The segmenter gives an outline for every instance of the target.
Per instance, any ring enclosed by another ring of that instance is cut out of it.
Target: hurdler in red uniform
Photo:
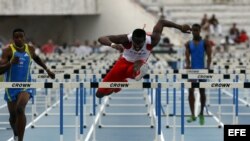
[[[162,32],[164,27],[172,27],[180,30],[184,33],[189,33],[191,27],[187,25],[179,25],[175,23],[165,20],[159,20],[154,27],[151,36],[147,35],[144,29],[135,29],[132,34],[125,34],[117,35],[103,36],[98,39],[101,44],[109,46],[122,52],[121,56],[116,63],[103,80],[103,82],[127,82],[128,78],[137,80],[138,81],[147,73],[148,67],[146,62],[150,55],[153,48],[157,45],[160,40]],[[118,93],[121,89],[119,88],[99,88],[96,93],[96,96],[99,98],[112,94],[113,92]]]

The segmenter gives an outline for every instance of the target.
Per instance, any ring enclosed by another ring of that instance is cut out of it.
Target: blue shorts
[[[5,89],[5,94],[4,98],[6,102],[13,102],[17,101],[17,99],[18,95],[22,92],[28,92],[26,93],[30,94],[30,98],[33,98],[34,96],[34,89],[29,88],[29,89],[12,88],[8,88],[10,89]]]

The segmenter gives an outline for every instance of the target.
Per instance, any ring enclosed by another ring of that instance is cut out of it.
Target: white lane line
[[[93,124],[91,126],[89,130],[85,139],[85,141],[89,141],[91,137],[91,136],[93,133],[95,127],[98,122],[99,118],[100,118],[101,114],[103,111],[107,102],[108,102],[108,97],[105,97],[103,104],[102,104],[98,113],[96,116],[96,117]]]
[[[216,122],[220,125],[222,126],[220,127],[224,127],[224,123],[223,122],[219,120],[220,119],[211,112],[209,110],[208,113],[209,115],[213,115],[212,116]]]
[[[227,91],[228,90],[222,89],[222,93],[223,92],[227,95],[231,97],[233,97],[233,94],[232,93]],[[241,98],[238,98],[239,101],[246,105],[249,104],[247,101]]]
[[[7,107],[7,104],[4,104],[0,106],[0,109]]]

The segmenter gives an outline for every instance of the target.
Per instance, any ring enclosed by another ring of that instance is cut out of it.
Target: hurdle
[[[101,82],[99,83],[93,83],[92,86],[101,88],[114,88],[114,87],[113,84],[122,85],[122,84],[126,84],[126,87],[121,87],[121,88],[130,89],[147,88],[156,88],[154,87],[149,87],[153,84],[149,85],[151,84],[147,82],[129,82],[131,83],[125,82]],[[95,132],[94,127],[95,129],[95,127],[98,123],[99,117],[100,119],[100,115],[102,112],[101,110],[95,120],[96,122],[93,123],[91,127],[92,130],[90,130],[86,137],[85,141],[88,141],[90,139],[91,135],[92,135],[95,140],[94,134]],[[156,131],[156,133],[160,133],[160,138],[163,138],[162,133],[158,131]],[[120,86],[116,87],[115,88],[119,88],[119,87]],[[107,101],[107,98],[104,100]],[[161,118],[159,115],[158,118]],[[158,129],[159,131],[159,128],[155,128]],[[159,125],[160,127],[160,124]]]
[[[222,74],[222,73],[230,75],[231,74],[242,74],[246,75],[250,73],[249,69],[221,69],[205,70],[187,70],[183,69],[179,70],[173,70],[170,69],[166,70],[151,70],[150,74],[182,74],[187,73],[185,74],[194,73],[201,74],[199,73],[210,74]],[[247,94],[246,98],[249,99],[248,97],[249,97]],[[208,103],[209,105],[209,100]]]
[[[204,72],[210,71],[211,74],[203,74],[201,74],[206,76],[203,76],[203,77],[215,80],[220,79],[226,79],[227,81],[230,80],[234,80],[235,82],[240,81],[238,80],[244,81],[247,74],[245,74],[247,70],[237,69],[239,70],[227,70],[225,71],[232,72],[235,74],[213,74],[212,75],[213,71],[209,70],[204,70]],[[202,78],[198,78],[198,74],[185,74],[181,74],[181,78],[179,73],[175,75],[179,78],[177,79],[200,79]],[[166,81],[168,82],[170,78],[174,79],[173,76],[169,77],[170,75],[174,75],[172,74],[165,74],[165,76],[163,75],[167,79]],[[176,72],[174,73],[180,72],[184,72],[186,73],[185,70],[173,70],[168,72]],[[154,78],[154,74],[150,74],[150,78]],[[196,70],[194,72],[189,70],[189,72],[193,72],[191,73],[197,72],[201,72]],[[234,124],[238,123],[238,122],[234,120],[233,123]],[[235,116],[234,111],[233,113],[232,112],[234,118]],[[237,72],[241,74],[236,74],[234,73]],[[166,92],[167,90],[167,94],[168,93],[168,89],[167,88]],[[235,106],[231,105],[232,106],[236,109]],[[168,104],[168,100],[165,101],[167,101],[167,105]],[[167,121],[167,125],[169,125],[168,123]],[[242,112],[241,115],[243,115]],[[221,73],[220,70],[219,72]],[[220,121],[219,124],[220,126]],[[218,89],[220,89],[219,87]],[[168,95],[167,98],[168,99]],[[168,111],[167,109],[166,111]],[[160,78],[160,75],[159,76]],[[234,94],[235,96],[235,93]]]
[[[31,128],[38,127],[60,127],[58,126],[52,126],[54,125],[47,126],[41,125],[43,126],[39,125],[35,125],[35,121],[36,121],[34,117],[34,114],[32,114],[32,118],[31,123],[32,123]],[[45,116],[48,115],[48,111],[52,109],[49,107],[51,106],[47,107],[47,101],[45,104],[45,114],[44,114]],[[69,75],[66,74],[59,77],[62,81],[62,78],[67,79],[67,76]],[[34,102],[34,100],[32,100],[32,113],[35,113],[35,110],[33,106]],[[32,75],[36,77],[36,79],[40,78],[44,78],[42,74],[42,77],[40,77],[41,75],[39,76],[40,75],[35,76],[37,75]],[[78,112],[77,114],[78,110],[76,110],[76,120],[74,121],[78,121]],[[76,130],[77,129],[78,129],[77,127],[78,125],[79,125],[78,123],[77,126],[71,126],[67,126],[67,125],[64,127],[76,127]],[[76,101],[76,108],[78,108],[77,103]],[[57,105],[59,104],[55,104],[53,106]],[[76,99],[79,99],[77,96]],[[62,98],[64,99],[67,97]],[[48,78],[48,76],[45,77]],[[79,75],[74,75],[77,76]],[[47,89],[46,87],[45,89]],[[77,134],[77,130],[76,131]],[[58,78],[58,75],[57,76]]]
[[[115,96],[113,95],[109,96],[109,97],[106,103],[107,103],[111,100],[117,100],[115,99],[122,100],[127,100],[125,101],[129,104],[106,104],[105,107],[101,113],[103,116],[102,115],[99,119],[98,127],[101,128],[106,128],[106,127],[110,128],[114,128],[119,127],[124,128],[128,127],[132,128],[143,128],[145,127],[152,128],[154,127],[154,123],[152,122],[153,118],[151,113],[151,104],[146,100],[149,98],[144,98],[146,93],[145,90],[141,90],[143,91],[133,92],[133,94],[127,93],[126,92],[126,96],[133,95],[139,95],[135,97],[125,97],[127,98]],[[109,115],[114,116],[126,115],[127,116],[137,116],[135,117],[142,116],[149,116],[151,123],[143,125],[139,124],[125,125],[113,125],[103,124],[102,121],[102,117],[107,116]],[[105,111],[106,107],[112,107],[110,106],[119,107],[145,107],[146,111],[144,112],[134,113],[136,112],[127,112],[109,113]],[[137,104],[139,103],[133,104],[135,103],[130,103],[131,100],[134,100],[142,102],[143,103]],[[145,105],[144,103],[145,101]]]
[[[82,98],[82,100],[80,100],[80,108],[83,112],[83,104],[82,102],[83,98],[83,84],[78,82],[79,83],[69,83],[71,84],[64,82],[66,83],[44,82],[46,83],[38,82],[33,83],[29,82],[1,82],[1,88],[51,88],[56,89],[60,88],[60,124],[60,140],[62,141],[63,139],[63,127],[64,129],[63,120],[63,100],[64,98],[63,93],[63,89],[66,88],[80,88],[80,98]],[[80,131],[80,136],[82,136],[83,132],[83,114],[84,113],[80,111]]]
[[[71,82],[67,81],[68,80],[77,80],[72,82],[79,82],[81,81],[86,82],[86,79],[90,79],[94,77],[100,78],[104,76],[101,74],[97,75],[91,74],[56,74],[55,78],[56,78],[57,82],[59,80],[64,80],[69,83]],[[76,108],[76,112],[74,113],[64,113],[64,115],[76,115],[76,119],[78,114],[77,113],[78,109],[77,103],[79,98],[78,97],[79,90],[77,87],[75,92],[76,98],[76,104],[70,105],[71,106],[75,106]],[[33,74],[33,78],[37,79],[40,78],[46,78],[49,76],[46,74]],[[87,105],[86,104],[86,88],[84,88],[84,98],[83,100],[85,105],[84,108],[89,105]],[[45,114],[49,115],[59,115],[59,113],[48,113],[48,112]],[[41,126],[37,126],[40,127],[53,127],[55,126],[48,125],[45,125]],[[92,111],[94,112],[96,107],[92,103]],[[83,126],[86,128],[86,125]],[[68,126],[66,127],[70,127],[72,126]],[[86,116],[86,114],[83,115]],[[91,93],[91,88],[90,91]],[[47,105],[46,103],[45,105]]]
[[[107,68],[111,68],[110,67],[109,65],[104,66],[103,64],[101,67],[95,68],[91,67],[92,65],[96,63],[96,61],[92,62],[82,63],[81,60],[73,60],[73,59],[67,62],[59,63],[51,63],[51,67],[49,64],[48,66],[49,66],[56,70],[52,70],[53,72],[57,74],[61,74],[65,73],[72,74],[70,73],[78,74],[85,73],[83,74],[94,73],[105,73],[107,72]],[[35,69],[31,72],[34,74],[38,73],[41,74],[45,73],[45,71],[41,69],[37,69],[40,67],[34,67]],[[48,76],[46,75],[41,75],[38,77],[43,78],[48,78]],[[95,112],[95,109],[93,107],[93,112],[89,114],[91,115]],[[92,90],[90,90],[91,95],[92,94]],[[79,66],[74,66],[76,65],[81,65]],[[86,100],[84,100],[85,102],[86,104]],[[107,63],[110,64],[110,62]],[[111,60],[113,59],[108,59]],[[101,65],[96,65],[99,66]],[[94,96],[93,98],[95,98]],[[112,61],[111,62],[112,64]]]
[[[183,81],[187,81],[189,79],[200,79],[212,81],[217,81],[221,79],[223,79],[228,80],[226,81],[232,80],[232,81],[238,77],[240,77],[241,80],[244,80],[244,75],[242,74],[237,75],[235,74],[165,74],[167,75],[159,74],[150,74],[150,78],[160,79],[164,82],[165,78],[167,83],[168,82],[170,81],[168,80],[172,80],[172,82],[176,82],[177,79],[177,82]],[[175,103],[176,96],[176,92],[174,88],[173,95],[173,99],[174,97],[173,104],[173,115],[177,114],[176,113],[175,111],[176,107],[175,108],[176,102]],[[166,119],[166,127],[168,128],[168,120],[169,112],[168,107],[167,105],[166,112],[167,110],[167,114],[165,114],[167,118]],[[166,103],[168,106],[168,88],[166,90],[167,95],[166,96]],[[220,108],[220,103],[219,106]],[[231,104],[230,106],[232,106]],[[220,96],[220,93],[219,94]],[[220,97],[219,98],[220,100]]]
[[[250,83],[248,82],[183,82],[169,83],[165,82],[164,84],[162,81],[161,86],[161,88],[168,88],[170,87],[181,88],[181,140],[184,141],[184,89],[187,88],[210,88],[210,89],[227,87],[228,88],[237,88],[235,89],[242,88],[250,88]],[[235,105],[235,112],[236,120],[238,120],[238,102],[236,102]],[[238,93],[236,93],[236,101],[238,101]],[[159,105],[158,108],[161,108]],[[161,102],[160,100],[159,102]],[[158,120],[160,120],[159,118]],[[159,112],[159,109],[158,110]]]
[[[102,110],[102,114],[103,116],[110,115],[115,116],[124,115],[137,116],[149,115],[147,116],[151,117],[150,113],[151,108],[148,96],[145,94],[148,94],[144,91],[142,91],[141,90],[140,95],[142,96],[135,96],[129,97],[131,95],[135,95],[134,92],[132,94],[128,93],[125,94],[129,96],[124,97],[114,96],[109,96],[109,98],[103,111]],[[106,107],[148,107],[147,110],[147,112],[133,113],[135,112],[118,113],[110,113],[106,112]],[[112,100],[144,100],[145,104],[139,103],[141,104],[136,103],[124,104],[114,104],[108,103]],[[101,123],[102,119],[102,117],[100,117],[99,122],[99,128],[106,127],[128,127],[128,125],[104,125]],[[146,125],[146,127],[150,127],[153,128],[153,123],[149,124],[151,125]],[[139,125],[133,125],[133,127],[144,127],[144,125],[137,126]],[[129,127],[131,127],[130,125]]]

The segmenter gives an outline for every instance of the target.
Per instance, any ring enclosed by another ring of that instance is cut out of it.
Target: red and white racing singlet
[[[145,63],[149,57],[152,50],[151,40],[151,36],[146,35],[146,40],[142,48],[138,51],[134,50],[132,43],[132,34],[128,34],[128,39],[130,43],[128,45],[124,46],[124,50],[122,56],[124,58],[128,61],[130,62],[134,62],[139,60],[143,60]]]

